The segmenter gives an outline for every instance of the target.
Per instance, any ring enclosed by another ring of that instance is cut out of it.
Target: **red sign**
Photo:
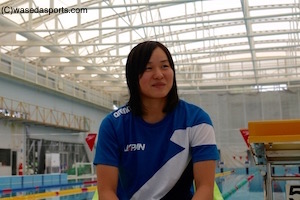
[[[243,138],[249,148],[249,143],[248,136],[249,138],[249,133],[248,129],[240,129],[241,135],[242,133]]]
[[[86,138],[87,139],[85,139],[91,151],[92,151],[95,143],[95,141],[97,134],[95,133],[89,133]]]

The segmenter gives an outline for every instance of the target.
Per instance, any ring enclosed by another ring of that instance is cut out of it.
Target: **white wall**
[[[99,125],[102,120],[109,112],[107,109],[103,109],[94,105],[59,94],[53,92],[49,90],[31,85],[24,82],[0,75],[0,97],[14,100],[55,110],[80,116],[84,116],[90,119],[90,132],[97,133],[99,128]],[[38,139],[54,140],[75,143],[85,143],[85,137],[87,133],[77,133],[69,130],[53,127],[30,124],[25,124],[21,122],[11,121],[0,117],[0,148],[6,148],[17,151],[17,165],[21,162],[25,162],[25,138],[26,132],[28,137]],[[11,175],[11,169],[6,169],[10,167],[0,166],[0,171],[7,175]],[[94,152],[88,152],[86,153],[94,154]]]
[[[183,98],[188,101],[193,103],[201,107],[208,112],[213,122],[216,133],[216,138],[218,146],[220,149],[222,158],[229,167],[237,167],[244,163],[247,154],[246,152],[248,148],[241,135],[240,129],[248,128],[248,122],[251,121],[272,120],[291,119],[300,119],[300,88],[294,88],[289,90],[283,91],[266,92],[242,94],[218,93],[206,93],[191,95],[185,95]]]
[[[247,157],[246,153],[247,147],[240,133],[239,129],[248,127],[248,121],[261,120],[290,119],[300,118],[300,89],[294,88],[293,90],[272,92],[241,94],[219,93],[207,93],[191,95],[186,95],[182,98],[197,105],[198,105],[208,112],[212,119],[215,128],[218,147],[221,149],[221,155],[228,161],[225,163],[240,163],[238,162],[233,162],[233,156],[240,157],[238,156]],[[46,107],[77,115],[83,115],[91,119],[91,132],[97,133],[101,121],[108,113],[108,111],[92,105],[88,103],[81,102],[46,90],[38,87],[36,87],[4,77],[0,77],[0,96]],[[24,146],[22,139],[26,131],[24,125],[6,121],[0,118],[0,148],[10,148],[18,151],[18,159],[21,159]],[[73,133],[69,131],[55,128],[30,125],[27,129],[30,138],[47,139],[70,142],[81,142],[85,143],[85,133]]]
[[[0,120],[0,148],[3,149],[10,149],[11,151],[15,151],[17,152],[18,160],[23,160],[24,145],[23,140],[23,125],[13,123],[8,121]],[[11,165],[9,166],[5,166],[1,162],[0,167],[0,175],[8,175],[12,174]]]

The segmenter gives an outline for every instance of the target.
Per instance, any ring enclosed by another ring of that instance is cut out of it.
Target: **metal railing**
[[[78,131],[86,132],[90,130],[90,119],[86,117],[63,112],[56,110],[39,106],[2,97],[0,97],[0,118],[7,119],[13,121],[18,121],[37,124],[41,125],[50,126],[73,130]]]
[[[4,54],[0,54],[0,73],[4,74],[13,78],[17,78],[37,85],[58,92],[84,101],[89,102],[108,109],[111,110],[113,109],[113,100],[111,96],[103,91],[98,91],[78,83],[74,80],[63,78],[59,75],[47,70],[43,70],[41,67],[35,66]]]

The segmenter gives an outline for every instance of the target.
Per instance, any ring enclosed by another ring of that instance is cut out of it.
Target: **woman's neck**
[[[165,100],[152,100],[154,101],[150,101],[144,102],[143,107],[144,114],[142,116],[143,120],[147,122],[148,123],[156,123],[162,120],[166,115],[166,114],[163,110],[165,106],[166,102]]]

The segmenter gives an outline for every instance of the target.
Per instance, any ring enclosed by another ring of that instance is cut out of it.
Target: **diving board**
[[[274,175],[272,171],[272,167],[276,165],[296,165],[300,166],[300,122],[299,118],[294,120],[283,120],[261,121],[254,121],[248,122],[249,137],[250,149],[255,161],[257,165],[266,165],[266,171],[265,183],[266,199],[269,200],[273,200],[272,180],[300,180],[300,177],[294,176],[278,176]]]

